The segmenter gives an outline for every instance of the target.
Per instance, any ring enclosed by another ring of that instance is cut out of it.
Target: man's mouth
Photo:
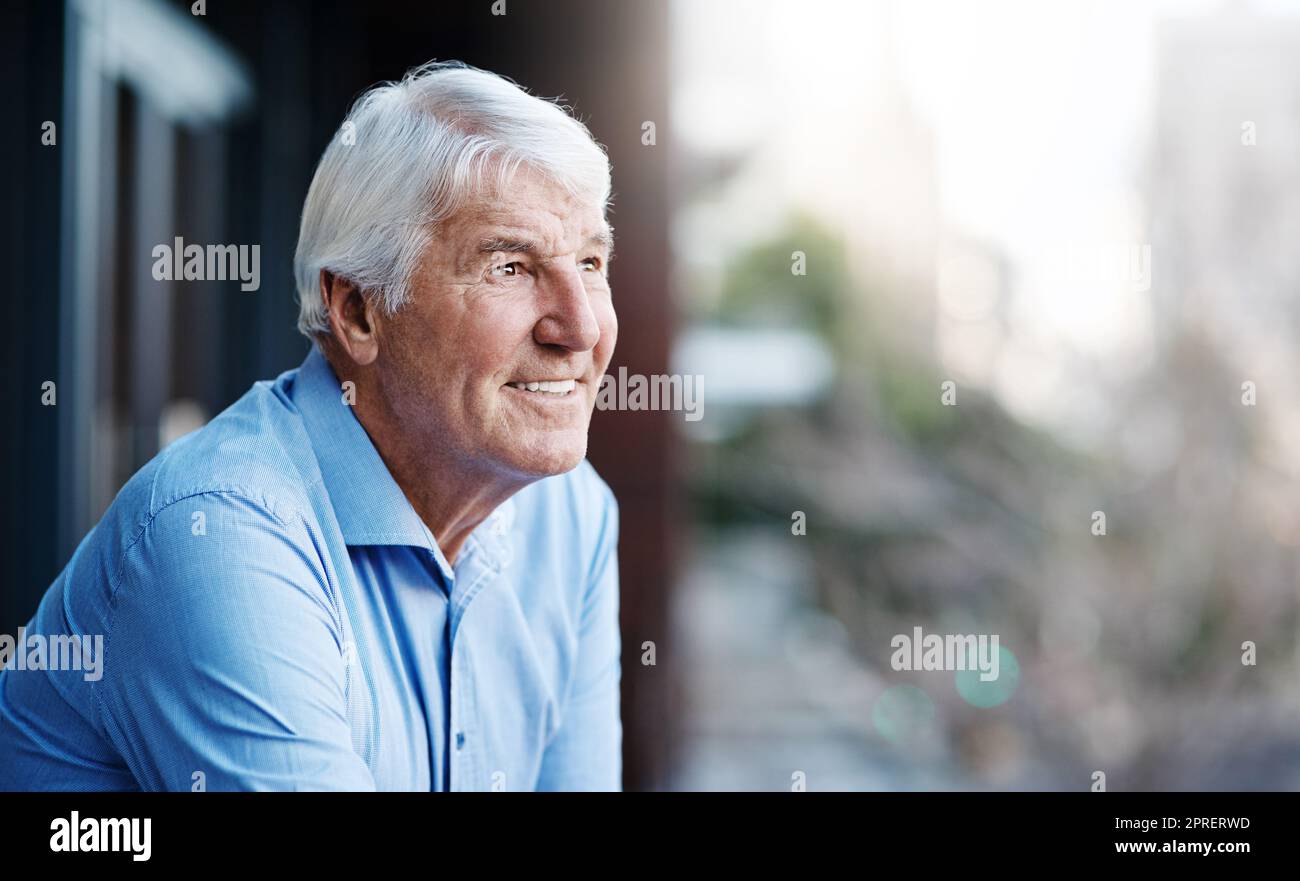
[[[523,391],[560,396],[566,395],[574,391],[576,387],[576,380],[572,379],[562,380],[541,380],[510,382],[508,386]]]

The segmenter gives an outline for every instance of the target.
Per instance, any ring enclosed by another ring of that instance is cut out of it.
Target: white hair
[[[495,170],[497,187],[504,185],[522,164],[539,172],[575,196],[608,207],[611,189],[609,159],[585,126],[558,103],[533,96],[506,78],[457,62],[432,62],[409,71],[400,82],[386,82],[361,95],[322,155],[304,203],[294,267],[299,308],[298,330],[311,338],[330,331],[318,280],[323,269],[351,281],[390,316],[407,302],[411,276],[435,230],[482,187],[485,170]]]

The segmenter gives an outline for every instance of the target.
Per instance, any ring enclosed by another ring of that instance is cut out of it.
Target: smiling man
[[[608,279],[610,170],[605,153],[575,118],[493,74],[454,64],[430,64],[364,95],[326,149],[306,197],[295,264],[301,328],[315,343],[302,366],[255,387],[207,426],[165,450],[131,479],[47,593],[27,632],[105,636],[101,679],[88,682],[79,671],[5,669],[0,679],[0,789],[615,790],[621,788],[620,655],[616,500],[585,459],[589,420],[618,332]]]

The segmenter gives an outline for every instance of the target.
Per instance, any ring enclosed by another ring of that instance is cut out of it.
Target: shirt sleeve
[[[604,513],[598,549],[594,559],[578,627],[578,649],[575,677],[562,713],[560,727],[544,752],[537,788],[541,791],[622,791],[622,729],[620,713],[621,639],[619,626],[618,511],[615,497],[603,483]]]
[[[230,493],[204,493],[172,503],[156,514],[125,553],[114,587],[112,618],[104,649],[104,674],[99,690],[101,714],[108,734],[142,788],[150,790],[371,790],[376,786],[368,767],[353,749],[344,696],[344,670],[338,619],[312,537],[301,518],[280,519],[266,506]]]

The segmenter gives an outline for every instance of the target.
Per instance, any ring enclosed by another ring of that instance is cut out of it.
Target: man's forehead
[[[598,209],[569,212],[553,208],[486,205],[466,217],[462,228],[464,245],[475,246],[487,239],[508,238],[533,242],[542,247],[562,250],[564,246],[577,247],[590,243],[612,248],[613,240],[612,229]]]

